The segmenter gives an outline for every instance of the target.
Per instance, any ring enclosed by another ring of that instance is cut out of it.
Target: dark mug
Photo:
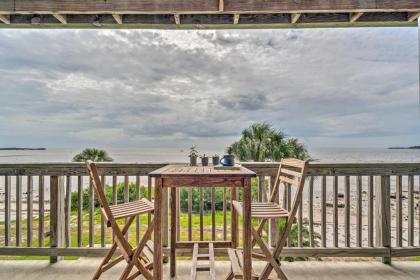
[[[234,166],[235,164],[235,159],[234,155],[224,155],[220,160],[220,164],[224,166]]]

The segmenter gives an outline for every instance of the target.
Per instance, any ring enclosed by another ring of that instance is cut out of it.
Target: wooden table
[[[255,173],[243,167],[238,170],[217,170],[210,166],[206,166],[168,165],[150,173],[150,176],[155,178],[155,198],[154,202],[155,206],[154,253],[154,263],[153,268],[154,279],[159,280],[163,279],[163,263],[162,258],[163,254],[162,237],[162,228],[163,214],[162,207],[163,199],[162,194],[163,188],[171,188],[171,225],[176,224],[176,215],[178,206],[176,202],[176,187],[232,187],[232,198],[236,198],[236,187],[243,187],[243,227],[244,267],[244,280],[251,280],[251,267],[252,267],[251,254],[251,177],[257,177]],[[176,227],[171,226],[171,243],[170,266],[170,272],[171,276],[175,276],[176,272],[176,247],[177,243],[176,232]],[[231,229],[232,233],[232,247],[237,247],[237,212],[232,208],[232,225]]]

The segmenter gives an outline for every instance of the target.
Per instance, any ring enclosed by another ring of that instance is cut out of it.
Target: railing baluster
[[[216,226],[215,203],[215,187],[212,187],[211,190],[211,206],[212,224],[212,240],[216,240]]]
[[[66,176],[66,185],[65,204],[65,246],[70,248],[71,244],[71,231],[70,226],[71,206],[71,176]]]
[[[89,217],[89,224],[88,231],[89,241],[89,247],[93,247],[94,245],[94,194],[92,181],[89,177],[89,195],[88,199]]]
[[[78,195],[77,213],[78,217],[77,221],[78,227],[77,225],[78,231],[77,233],[78,247],[82,247],[83,245],[83,197],[83,176],[78,176],[78,191],[77,189]]]
[[[264,176],[260,175],[258,177],[258,200],[259,202],[263,201],[262,198],[263,200],[263,196],[264,180]]]
[[[314,176],[311,176],[310,180],[309,189],[309,199],[308,203],[309,209],[308,213],[309,217],[309,235],[310,247],[314,247],[314,230],[313,211],[313,198],[314,180]]]
[[[140,200],[141,199],[140,194],[140,187],[141,183],[140,176],[137,175],[136,178],[135,186],[136,188],[135,193],[135,197],[136,201]],[[137,216],[136,219],[136,244],[138,244],[140,240],[140,216]],[[175,225],[170,225],[173,226],[177,226]]]
[[[409,177],[408,175],[408,245],[413,247],[414,243],[414,177],[410,175]]]
[[[279,234],[279,226],[278,228],[279,220],[277,219],[270,219],[270,234],[271,246],[275,246],[276,245]],[[270,197],[273,190],[275,182],[275,178],[276,177],[272,176],[270,178]],[[279,203],[279,195],[277,195],[274,202]],[[284,198],[283,202],[286,202],[285,195]],[[277,193],[280,194],[280,191]]]
[[[43,176],[39,176],[39,181],[38,186],[39,190],[38,195],[38,217],[39,215],[38,222],[38,246],[43,248],[44,244],[44,212],[45,208],[44,197],[44,178]]]
[[[397,176],[396,179],[396,246],[398,247],[402,247],[402,176]]]
[[[226,187],[224,187],[223,190],[223,240],[227,240],[227,199],[226,195],[227,195]]]
[[[101,211],[99,211],[100,218],[101,222],[101,247],[105,247],[106,239],[105,223],[104,216],[103,216]],[[103,186],[105,194],[107,189],[106,184],[106,176],[101,176],[101,182]]]
[[[177,231],[177,241],[180,241],[181,232],[180,227],[180,223],[181,209],[180,194],[181,188],[177,188],[176,193],[177,212],[176,219],[177,225],[176,223]]]
[[[22,227],[22,177],[20,176],[16,176],[16,246],[19,247],[22,245],[22,233],[21,235]]]
[[[188,193],[188,241],[191,241],[192,239],[192,192],[193,190],[190,186],[188,189],[187,187]]]
[[[147,184],[148,192],[148,197],[147,197],[149,201],[152,201],[152,177],[148,176],[148,186]],[[151,213],[148,213],[148,226],[150,226],[151,222]]]
[[[31,176],[27,176],[27,245],[28,247],[32,247],[33,243],[33,230],[32,232],[33,226],[33,177]]]
[[[338,247],[338,176],[334,176],[333,181],[333,245],[334,247]]]
[[[118,178],[117,176],[113,176],[112,179],[112,203],[113,205],[117,205],[118,203],[118,195],[117,188]],[[115,238],[115,234],[113,233],[112,233],[112,238],[113,242]],[[150,220],[149,218],[149,222],[150,224]]]
[[[298,247],[303,247],[303,229],[302,225],[303,219],[303,204],[301,203],[299,204],[298,213]]]
[[[321,237],[322,247],[326,247],[326,179],[327,179],[325,175],[323,176],[322,176],[321,195]]]
[[[418,200],[418,205],[417,203],[418,207],[418,245],[420,248],[420,175],[418,178],[418,195],[419,193]]]
[[[374,220],[374,177],[369,175],[368,180],[368,246],[373,248],[374,244],[374,239],[373,235],[374,231],[374,224],[373,226]]]
[[[345,245],[346,247],[350,247],[350,211],[351,207],[350,202],[350,178],[349,176],[345,176],[345,183],[344,185],[345,189],[344,191],[345,205]]]
[[[200,218],[200,241],[203,241],[204,239],[204,231],[203,233],[204,226],[203,215],[204,209],[203,192],[203,188],[201,187],[199,188],[200,192],[200,208],[199,212]]]
[[[238,222],[236,209],[233,207],[232,202],[234,200],[238,200],[237,194],[237,190],[235,186],[234,185],[231,189],[231,198],[230,202],[231,216],[231,231],[232,247],[235,248],[237,247],[238,243]]]
[[[124,178],[124,203],[130,202],[129,201],[129,176],[125,175]],[[129,231],[127,229],[127,232],[125,234],[125,238],[128,240]],[[128,219],[129,218],[125,218],[125,223],[127,223]]]
[[[357,200],[357,224],[356,228],[357,232],[357,237],[356,239],[357,247],[362,247],[362,178],[361,176],[357,176],[357,188],[356,192]]]
[[[10,176],[5,176],[5,246],[10,246],[11,232],[11,180]]]

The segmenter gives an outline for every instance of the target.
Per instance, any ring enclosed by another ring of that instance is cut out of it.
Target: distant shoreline
[[[411,146],[409,147],[390,147],[387,149],[420,149],[420,146]]]
[[[0,150],[46,150],[46,148],[21,148],[15,147],[11,147],[9,148],[0,148]]]

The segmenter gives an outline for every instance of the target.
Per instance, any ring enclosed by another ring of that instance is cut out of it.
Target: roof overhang
[[[290,1],[272,0],[104,0],[0,0],[0,27],[7,28],[162,28],[170,29],[175,28],[197,29],[208,28],[294,28],[325,27],[416,26],[416,20],[420,15],[420,0],[361,0],[338,1],[314,0],[294,0]]]

